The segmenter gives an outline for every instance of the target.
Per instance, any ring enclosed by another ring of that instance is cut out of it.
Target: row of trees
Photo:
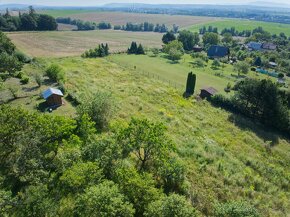
[[[218,33],[216,34],[224,35],[225,33],[229,33],[233,36],[249,37],[257,33],[265,34],[263,33],[267,32],[261,27],[254,28],[253,30],[248,30],[238,31],[235,27],[225,28],[223,29],[219,32],[217,27],[209,26],[208,27],[204,26],[203,27],[199,29],[199,33],[202,35],[208,32]]]
[[[11,16],[9,11],[7,10],[5,14],[4,15],[0,15],[0,30],[5,31],[36,31],[34,30],[43,31],[52,31],[57,29],[57,24],[55,19],[51,16],[43,14],[37,14],[32,6],[29,7],[29,12],[27,13],[22,13],[24,14],[19,13],[19,16]]]
[[[64,18],[65,17],[60,17],[55,20],[59,23],[74,25],[78,27],[76,28],[80,31],[90,30],[101,29],[111,29],[112,27],[113,26],[109,23],[104,22],[100,22],[99,24],[94,23],[96,22],[83,21],[79,19],[71,19],[70,17]]]
[[[157,32],[163,33],[168,31],[168,27],[164,24],[161,25],[159,24],[154,25],[153,23],[146,22],[139,24],[137,24],[131,23],[130,22],[125,25],[121,26],[122,25],[118,25],[114,26],[114,30],[132,31]],[[174,31],[178,31],[178,27],[174,25]]]

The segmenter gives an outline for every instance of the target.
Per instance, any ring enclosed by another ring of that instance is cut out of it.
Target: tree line
[[[126,25],[118,25],[114,26],[114,30],[132,31],[149,32],[155,32],[164,33],[168,31],[169,30],[167,26],[164,24],[158,24],[154,25],[153,23],[145,22],[140,24],[136,24],[128,22]],[[178,26],[174,25],[173,26],[173,30],[176,34],[178,31]]]
[[[59,23],[68,24],[77,26],[78,30],[85,30],[106,29],[110,29],[128,31],[150,32],[155,32],[164,33],[168,31],[170,29],[164,24],[156,24],[156,25],[152,23],[146,22],[138,24],[129,22],[124,25],[114,25],[114,28],[111,23],[105,22],[100,22],[99,24],[93,23],[95,22],[84,21],[77,19],[72,19],[69,17],[66,18],[60,17],[55,20]],[[173,25],[172,30],[175,34],[176,33],[178,32],[179,28],[177,25]]]
[[[248,30],[238,31],[235,27],[225,28],[223,29],[219,32],[217,27],[214,27],[210,25],[211,26],[207,26],[209,27],[203,26],[203,27],[199,29],[199,33],[202,35],[208,32],[211,32],[216,33],[222,35],[226,34],[224,33],[229,33],[233,36],[248,37],[250,37],[256,34],[257,33],[266,34],[266,33],[270,35],[271,37],[271,34],[266,31],[261,27],[254,28],[253,30]],[[282,33],[280,34],[284,34],[284,35],[286,34]],[[273,35],[274,37],[276,36],[274,35]]]
[[[40,14],[36,13],[36,12],[32,6],[30,6],[29,9],[28,13],[25,13],[21,14],[20,11],[18,16],[14,16],[10,15],[10,13],[7,9],[5,14],[1,14],[0,17],[0,30],[3,31],[52,31],[57,29],[57,24],[56,20],[52,16],[44,14]]]
[[[31,60],[30,58],[21,52],[16,50],[15,46],[11,41],[4,33],[0,31],[0,79],[4,80],[8,78],[9,77],[15,77],[21,70],[24,64],[30,62]]]
[[[230,110],[236,113],[240,113],[246,116],[258,121],[266,126],[271,127],[279,131],[284,132],[289,135],[290,128],[289,101],[289,93],[279,89],[278,85],[269,80],[265,80],[252,79],[248,78],[237,83],[233,88],[236,91],[233,97],[227,98],[221,95],[214,96],[211,100],[214,105],[220,106]]]

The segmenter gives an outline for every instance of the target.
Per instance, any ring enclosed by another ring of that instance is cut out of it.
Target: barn
[[[209,99],[218,92],[215,88],[211,87],[208,87],[201,89],[200,96],[202,99]]]
[[[59,106],[63,104],[62,97],[63,97],[63,93],[58,89],[52,88],[48,88],[50,89],[45,90],[42,94],[43,97],[46,101],[49,106]]]
[[[222,58],[227,56],[229,60],[230,52],[230,51],[228,47],[220,46],[216,45],[209,47],[208,53],[207,53],[209,58],[213,59],[218,58]]]

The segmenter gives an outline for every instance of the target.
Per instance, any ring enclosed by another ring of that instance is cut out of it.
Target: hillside
[[[207,102],[203,101],[198,102],[192,99],[185,100],[182,96],[182,92],[175,89],[165,83],[143,75],[129,68],[124,68],[108,59],[60,58],[62,59],[53,59],[41,60],[40,66],[26,66],[24,70],[27,74],[42,73],[42,65],[48,63],[57,63],[63,67],[67,75],[66,89],[70,93],[90,95],[99,90],[112,93],[117,108],[111,124],[128,121],[133,117],[146,117],[153,121],[162,121],[166,126],[168,135],[177,146],[177,151],[184,164],[186,164],[189,189],[189,196],[193,205],[204,215],[212,213],[214,205],[217,202],[245,200],[257,208],[262,216],[286,216],[290,209],[288,202],[290,198],[289,185],[290,144],[288,140],[273,132],[254,124],[248,120],[212,106]],[[75,116],[68,100],[65,105],[52,113],[56,115],[63,114],[67,116]],[[31,104],[26,99],[27,104],[21,103],[23,107],[35,109],[35,98],[39,104],[44,101],[36,98],[40,91],[36,88],[34,95],[29,97]],[[32,78],[31,87],[36,86]],[[19,105],[15,99],[11,104]]]

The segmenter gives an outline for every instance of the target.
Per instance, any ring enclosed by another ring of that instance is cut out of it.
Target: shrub
[[[38,87],[42,87],[41,86],[43,82],[43,78],[39,73],[35,73],[37,74],[34,74],[34,78],[38,86]]]
[[[100,131],[105,129],[108,127],[109,121],[112,115],[113,111],[113,106],[110,94],[103,92],[98,92],[92,97],[90,97],[86,99],[83,99],[81,105],[80,104],[77,108],[77,112],[80,119],[84,114],[90,115],[89,116],[93,122],[94,120],[96,129],[100,130]]]
[[[65,78],[65,76],[64,72],[60,66],[56,64],[53,64],[49,66],[46,70],[46,74],[52,81],[57,82],[62,82],[60,81],[64,82]]]
[[[63,82],[61,82],[60,81],[59,86],[58,88],[63,92],[61,93],[66,94],[67,91]]]
[[[16,99],[18,98],[18,94],[19,90],[17,87],[9,87],[8,89],[15,100]]]
[[[227,93],[230,92],[232,87],[230,83],[228,83],[226,88],[224,89],[226,93],[227,91]]]
[[[227,216],[236,217],[258,217],[259,215],[259,214],[256,209],[249,204],[244,202],[240,202],[232,201],[234,202],[230,202],[222,204],[217,204],[215,207],[215,216],[220,217],[229,217]]]
[[[22,79],[23,77],[23,72],[19,72],[15,77],[19,79]]]
[[[29,77],[25,76],[24,75],[20,81],[22,84],[28,84],[29,82]]]
[[[25,63],[30,63],[31,62],[31,58],[23,53],[19,51],[16,51],[15,54],[16,57],[20,62]]]

